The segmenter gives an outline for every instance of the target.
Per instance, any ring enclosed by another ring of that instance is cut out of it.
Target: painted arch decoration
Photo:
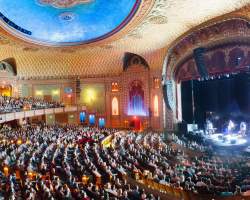
[[[4,71],[8,73],[8,74],[12,76],[16,76],[17,74],[16,67],[16,63],[14,58],[10,58],[0,61],[0,71]]]
[[[247,71],[249,68],[249,60],[247,46],[248,50],[250,45],[249,39],[250,31],[250,21],[244,18],[236,17],[232,18],[226,16],[225,18],[210,22],[206,22],[190,33],[184,35],[169,48],[170,49],[166,57],[167,63],[164,63],[163,70],[163,76],[169,79],[173,79],[177,82],[193,79],[197,79],[201,78],[197,69],[193,54],[193,50],[200,47],[204,47],[206,50],[204,53],[204,59],[207,71],[209,76],[216,76],[225,73],[231,73],[243,71]]]
[[[127,52],[124,54],[123,61],[123,71],[125,71],[130,67],[134,65],[142,65],[145,69],[149,69],[149,65],[147,61],[141,56],[133,53]]]

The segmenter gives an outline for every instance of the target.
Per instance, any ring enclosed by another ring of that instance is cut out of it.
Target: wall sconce
[[[22,140],[20,139],[18,139],[17,142],[18,145],[21,145],[22,144]]]
[[[9,169],[6,165],[3,169],[4,173],[6,177],[9,175]]]
[[[88,176],[84,175],[82,177],[82,181],[84,185],[87,185],[89,178]]]

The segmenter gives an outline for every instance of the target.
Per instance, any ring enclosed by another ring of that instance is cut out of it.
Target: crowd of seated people
[[[55,125],[51,126],[41,125],[25,125],[24,127],[14,129],[4,125],[0,132],[0,199],[25,199],[29,200],[50,199],[76,199],[85,200],[98,199],[145,200],[154,200],[158,199],[151,194],[147,194],[144,190],[136,185],[129,184],[124,177],[129,172],[130,168],[116,161],[117,157],[110,156],[108,149],[104,148],[101,144],[102,140],[107,136],[117,131],[113,129],[102,129],[77,126],[65,126]]]
[[[17,112],[21,111],[24,109],[30,109],[28,110],[37,109],[41,109],[50,108],[61,107],[65,106],[61,103],[57,102],[47,102],[44,100],[39,99],[30,97],[20,98],[4,96],[0,96],[0,113],[4,113]]]
[[[211,150],[211,146],[210,144],[205,142],[206,141],[197,140],[197,138],[192,137],[191,138],[189,134],[181,135],[179,136],[173,133],[171,134],[171,138],[174,142],[175,143],[180,145],[186,148],[194,150],[198,150],[202,152],[210,151]]]
[[[162,135],[157,133],[137,133],[130,131],[119,131],[112,129],[102,129],[79,126],[41,125],[25,125],[24,127],[13,129],[5,125],[0,132],[0,199],[80,199],[84,200],[97,199],[140,200],[153,200],[160,199],[139,186],[138,182],[128,183],[126,177],[131,177],[137,180],[141,177],[152,180],[157,183],[188,192],[197,194],[222,195],[226,196],[239,195],[250,190],[250,162],[249,158],[238,155],[232,158],[222,157],[215,155],[208,155],[204,151],[202,156],[189,156],[184,149],[173,148],[172,144],[164,142]],[[102,145],[102,140],[114,134],[110,147]],[[185,148],[190,146],[180,142]],[[181,139],[171,136],[176,141]]]
[[[175,188],[192,192],[198,194],[223,195],[221,196],[239,195],[250,190],[250,159],[240,155],[233,157],[223,157],[205,154],[199,157],[195,156],[191,157],[186,155],[185,151],[181,150],[175,150],[169,145],[162,141],[162,137],[158,134],[149,133],[147,134],[142,134],[128,133],[130,134],[118,135],[114,138],[115,148],[109,149],[109,154],[118,163],[122,164],[122,167],[131,170],[136,171],[143,175],[148,179],[154,180],[155,182],[167,185]]]

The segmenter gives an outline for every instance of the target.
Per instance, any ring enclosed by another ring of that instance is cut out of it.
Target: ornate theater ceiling
[[[169,47],[173,46],[182,38],[200,26],[206,26],[207,21],[212,22],[222,18],[242,17],[248,20],[250,16],[246,6],[250,3],[250,0],[210,0],[206,1],[202,0],[122,0],[118,1],[114,0],[105,1],[99,0],[43,0],[9,1],[0,0],[0,46],[0,61],[13,56],[16,60],[17,70],[17,76],[23,77],[74,76],[103,76],[115,74],[119,74],[122,70],[122,59],[125,52],[129,52],[141,55],[147,60],[151,68],[157,69],[161,69]]]
[[[11,1],[6,4],[4,0],[0,0],[0,10],[2,17],[2,26],[16,36],[33,43],[51,46],[72,46],[85,43],[89,43],[109,37],[126,25],[134,15],[140,4],[140,0],[121,0],[117,1],[113,0],[106,1],[96,0],[91,1],[89,0],[45,0]]]

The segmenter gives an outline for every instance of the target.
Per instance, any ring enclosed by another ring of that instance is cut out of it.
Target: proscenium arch
[[[250,38],[243,34],[244,31],[242,31],[244,27],[240,27],[241,23],[245,23],[248,30],[250,26],[250,19],[234,16],[236,17],[221,16],[221,17],[213,19],[198,26],[188,31],[184,34],[176,39],[173,43],[170,44],[166,55],[162,70],[162,74],[163,86],[167,80],[171,80],[178,81],[174,75],[176,67],[180,63],[187,58],[192,56],[194,49],[200,47],[210,48],[218,44],[222,44],[229,43],[233,41],[240,41],[238,40],[244,41],[242,40],[248,41]],[[220,32],[220,30],[216,30],[217,27],[222,27],[227,23],[232,21],[237,21],[239,25],[238,27],[234,27],[230,30],[225,30],[229,33],[224,35]],[[201,35],[208,37],[204,40],[197,38],[197,35]],[[214,32],[218,31],[218,35],[214,35],[213,30]],[[178,50],[182,50],[181,54],[178,55]],[[206,36],[207,30],[212,30]]]
[[[169,46],[164,62],[162,72],[162,83],[164,99],[168,110],[172,112],[173,118],[176,116],[181,115],[180,113],[179,107],[181,107],[180,102],[181,95],[180,91],[180,84],[181,80],[178,75],[179,67],[189,59],[193,58],[193,50],[200,47],[204,48],[208,51],[221,45],[225,45],[233,43],[248,43],[250,47],[250,37],[247,35],[250,35],[250,23],[249,19],[244,18],[237,16],[221,16],[223,17],[216,18],[200,25],[195,28],[190,30],[177,39]],[[190,79],[196,79],[200,76],[192,77]],[[234,26],[232,27],[230,26],[231,22]]]

